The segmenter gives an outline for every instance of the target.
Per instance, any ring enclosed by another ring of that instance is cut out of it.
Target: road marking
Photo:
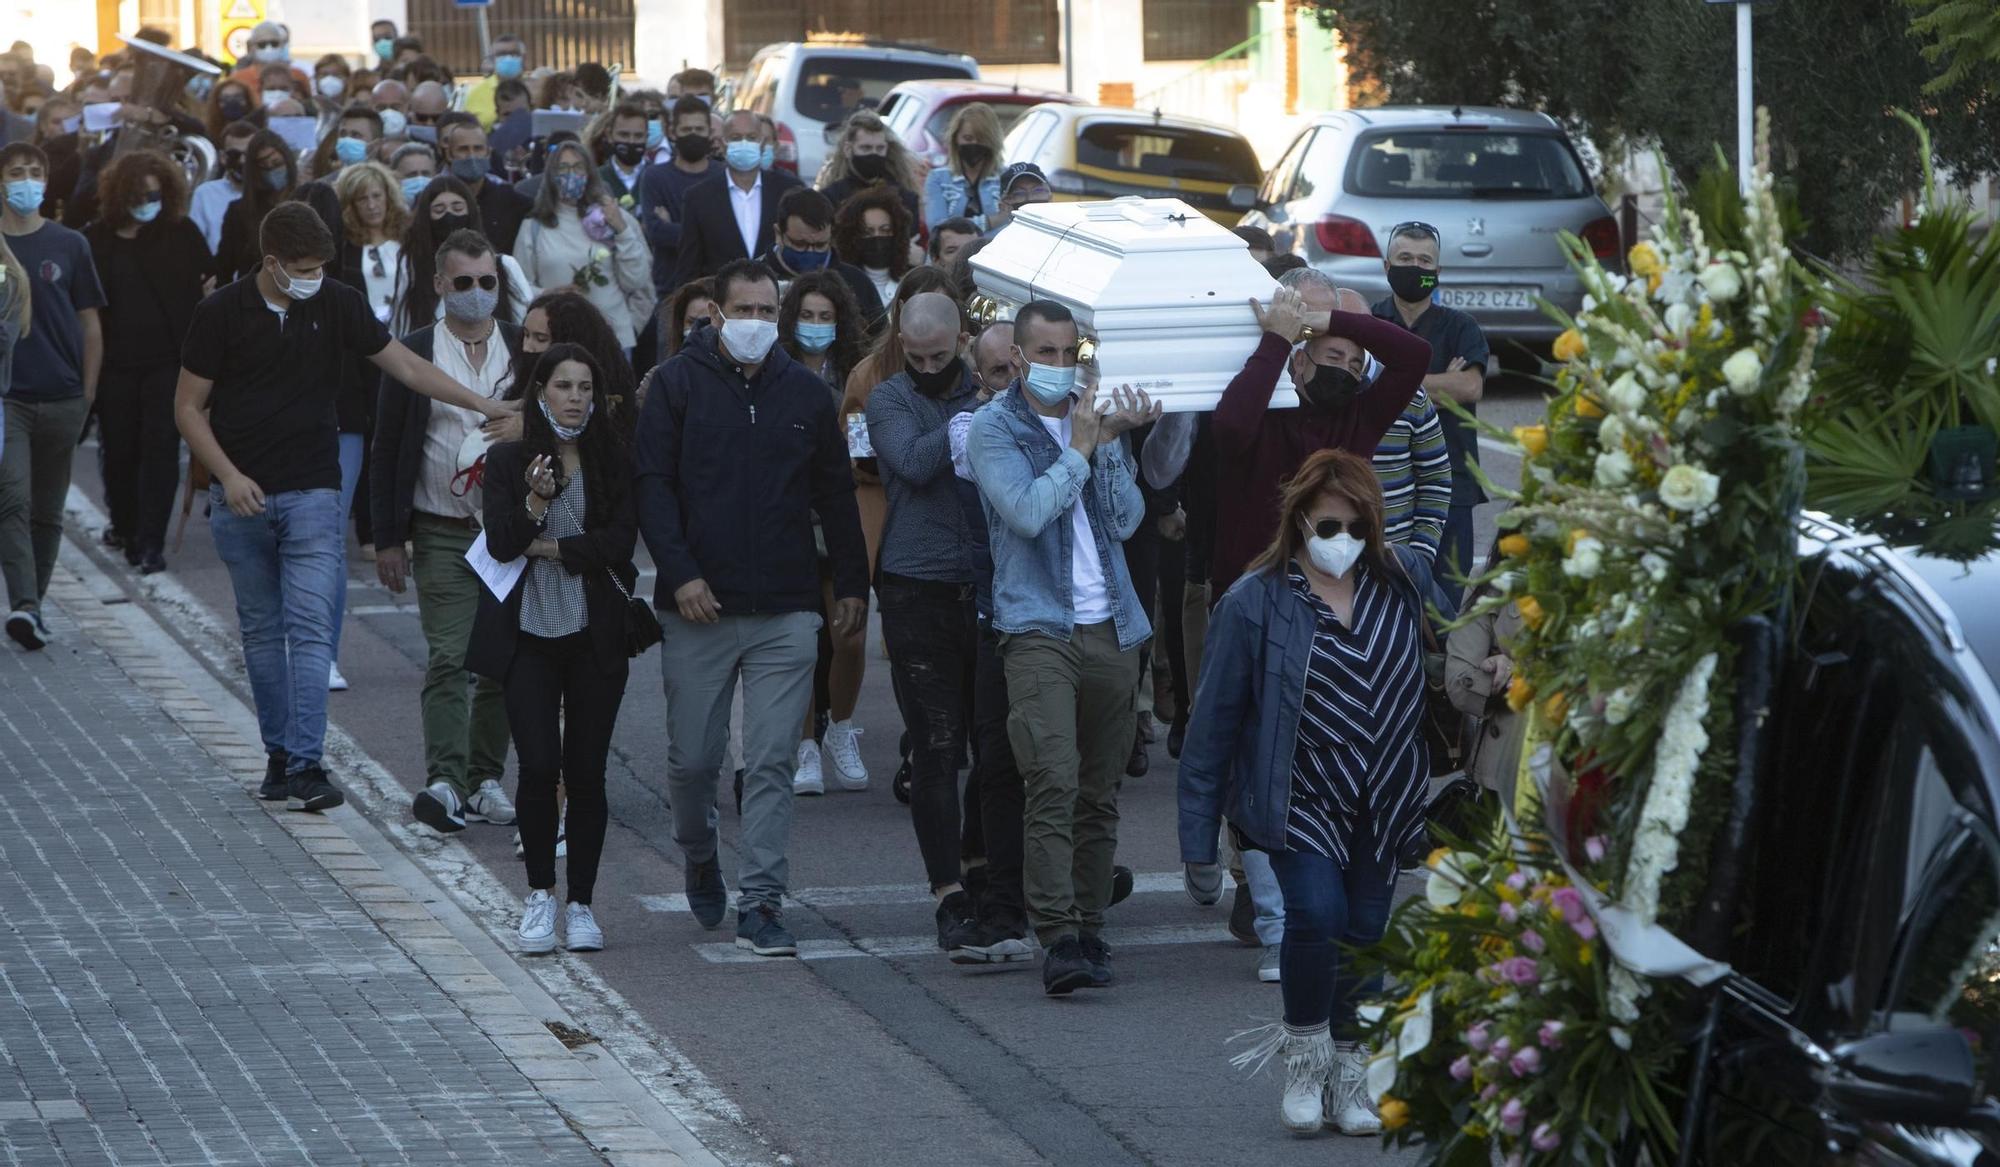
[[[823,909],[932,903],[935,898],[925,885],[866,885],[861,886],[797,889],[784,897],[790,904],[815,909]],[[1179,872],[1141,874],[1134,877],[1134,894],[1170,892],[1184,892],[1183,875]],[[635,896],[645,910],[660,913],[687,913],[689,909],[685,893]]]
[[[888,959],[934,955],[942,958],[944,954],[938,949],[935,934],[847,940],[808,940],[799,942],[798,959],[810,961],[862,957]],[[1103,939],[1113,948],[1197,944],[1237,945],[1220,923],[1211,924],[1175,925],[1105,930]],[[718,964],[759,964],[783,967],[784,958],[762,957],[733,943],[703,943],[690,946],[706,961]],[[1038,955],[1025,962],[1010,962],[1032,966]]]

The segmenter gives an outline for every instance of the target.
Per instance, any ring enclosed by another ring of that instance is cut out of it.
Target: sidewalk
[[[46,617],[58,640],[40,654],[0,648],[0,1032],[0,1161],[35,1163],[286,1163],[677,1164],[683,1162],[607,1094],[583,1057],[573,1055],[425,906],[426,889],[400,887],[341,826],[354,813],[293,814],[250,797],[263,760],[204,699],[228,700],[206,674],[182,676],[149,654],[110,605],[61,567]]]

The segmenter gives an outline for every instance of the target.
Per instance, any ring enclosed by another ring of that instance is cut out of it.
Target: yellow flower
[[[1566,717],[1567,705],[1566,695],[1559,692],[1546,699],[1542,708],[1545,719],[1553,725],[1560,726]]]
[[[1659,274],[1655,274],[1647,277],[1647,284],[1649,294],[1657,292],[1663,283],[1663,276]]]
[[[1572,555],[1579,540],[1590,537],[1592,532],[1583,528],[1576,528],[1569,531],[1565,544],[1565,555]]]
[[[1498,547],[1503,556],[1514,558],[1519,558],[1527,556],[1531,549],[1531,544],[1526,536],[1517,533],[1504,536],[1499,540]]]
[[[1556,360],[1566,362],[1581,358],[1588,352],[1587,347],[1577,331],[1572,328],[1564,331],[1555,340],[1553,346],[1553,355]]]
[[[1378,1104],[1378,1112],[1384,1129],[1390,1131],[1399,1129],[1408,1123],[1410,1116],[1410,1108],[1404,1101],[1385,1095]]]
[[[1605,412],[1601,405],[1589,396],[1579,394],[1575,399],[1574,408],[1578,416],[1591,419],[1597,419],[1605,416]]]
[[[1580,964],[1589,965],[1593,962],[1593,946],[1591,942],[1586,941],[1579,944],[1577,952],[1577,958]]]
[[[1488,1137],[1488,1130],[1483,1124],[1476,1122],[1465,1124],[1462,1130],[1470,1139],[1484,1139]]]
[[[1438,847],[1428,854],[1425,861],[1425,867],[1435,870],[1440,862],[1451,853],[1449,847]]]
[[[1628,265],[1633,276],[1652,277],[1662,272],[1662,260],[1655,246],[1650,242],[1641,242],[1630,249],[1628,256]]]
[[[1534,687],[1518,674],[1510,683],[1506,698],[1510,709],[1517,713],[1525,710],[1534,697]]]
[[[1532,629],[1538,629],[1546,617],[1546,613],[1534,596],[1522,596],[1516,603],[1517,609],[1521,615],[1524,622]]]
[[[1548,435],[1546,427],[1542,425],[1513,427],[1512,435],[1530,457],[1538,456],[1546,451],[1548,444]]]

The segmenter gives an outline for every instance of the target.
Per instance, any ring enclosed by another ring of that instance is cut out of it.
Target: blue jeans
[[[1280,963],[1285,1022],[1300,1029],[1331,1021],[1336,1039],[1352,1028],[1359,999],[1380,990],[1379,979],[1364,984],[1355,976],[1350,962],[1342,959],[1340,946],[1361,947],[1378,941],[1386,930],[1397,872],[1393,853],[1385,863],[1376,864],[1363,831],[1352,843],[1349,866],[1343,869],[1332,859],[1309,851],[1270,852],[1268,858],[1284,895],[1285,927]]]
[[[344,517],[339,508],[339,492],[328,489],[280,492],[267,496],[264,513],[243,518],[230,511],[220,484],[210,488],[211,529],[217,549],[231,576],[244,655],[266,753],[288,752],[290,773],[320,764],[326,725],[327,682],[332,655],[336,591],[344,570]]]
[[[343,432],[338,435],[341,484],[339,495],[340,520],[339,539],[340,568],[334,594],[335,603],[329,663],[337,660],[347,602],[349,579],[346,558],[346,529],[352,513],[353,502],[363,466],[366,439],[364,434]]]
[[[1251,849],[1241,852],[1242,869],[1255,909],[1255,930],[1260,944],[1267,946],[1282,943],[1285,927],[1285,902],[1269,854],[1260,850]]]

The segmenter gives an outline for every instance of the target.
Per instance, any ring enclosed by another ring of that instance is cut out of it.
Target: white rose
[[[1694,310],[1684,303],[1676,303],[1667,308],[1663,316],[1663,323],[1670,334],[1678,336],[1687,334],[1696,318]]]
[[[1636,378],[1631,373],[1626,373],[1615,380],[1607,387],[1605,395],[1606,403],[1619,412],[1624,413],[1637,413],[1644,403],[1645,391]]]
[[[1606,416],[1600,424],[1598,435],[1599,443],[1604,450],[1609,451],[1622,450],[1629,432],[1627,426],[1617,414]]]
[[[1615,488],[1629,481],[1634,471],[1634,462],[1623,449],[1604,451],[1598,455],[1595,462],[1595,481],[1600,487]]]
[[[1661,501],[1673,509],[1687,513],[1695,513],[1705,510],[1714,503],[1718,492],[1719,480],[1716,475],[1684,462],[1668,470],[1661,480],[1659,491]]]
[[[1642,569],[1652,581],[1656,583],[1665,581],[1671,567],[1666,559],[1652,552],[1648,552],[1641,556],[1640,565]]]
[[[1742,290],[1742,278],[1734,267],[1725,263],[1714,263],[1705,268],[1697,278],[1710,299],[1718,303],[1726,303],[1738,296]]]
[[[611,258],[611,252],[606,248],[600,246],[593,249],[591,254],[593,262],[600,262]]]
[[[1734,352],[1724,363],[1722,371],[1731,391],[1740,396],[1747,396],[1755,392],[1763,372],[1763,361],[1754,349],[1745,347]]]
[[[1600,571],[1604,544],[1595,538],[1586,536],[1577,540],[1563,564],[1565,574],[1581,579],[1594,578]]]

